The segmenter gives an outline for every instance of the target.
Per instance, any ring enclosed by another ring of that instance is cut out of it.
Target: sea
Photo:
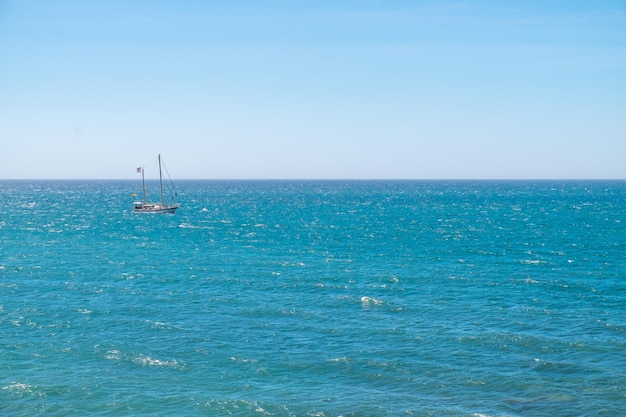
[[[0,416],[444,416],[449,417],[626,416],[626,181],[234,181],[176,181],[180,209],[174,214],[132,213],[132,207],[141,186],[134,181],[68,181],[2,180],[0,186]]]

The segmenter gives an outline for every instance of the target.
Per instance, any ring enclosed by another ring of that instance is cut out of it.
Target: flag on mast
[[[143,168],[139,167],[137,169],[136,167],[136,172],[139,173],[141,173],[142,169]]]

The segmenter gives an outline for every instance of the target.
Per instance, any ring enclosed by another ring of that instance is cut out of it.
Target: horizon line
[[[626,177],[622,178],[556,178],[558,177],[550,178],[454,178],[449,178],[183,178],[172,180],[173,182],[186,181],[247,181],[251,182],[256,181],[304,181],[302,182],[317,181],[385,181],[626,181]],[[138,179],[126,178],[0,178],[0,181],[129,181],[134,182]],[[157,179],[146,179],[146,181],[160,181]]]

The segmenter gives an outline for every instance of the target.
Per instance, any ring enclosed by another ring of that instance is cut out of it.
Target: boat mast
[[[161,206],[164,206],[163,189],[162,180],[161,161],[161,156],[159,153],[158,156],[159,168],[160,186],[160,192]]]
[[[146,202],[146,191],[145,180],[144,169],[143,167],[141,168],[142,178],[143,198],[143,203],[145,206]]]

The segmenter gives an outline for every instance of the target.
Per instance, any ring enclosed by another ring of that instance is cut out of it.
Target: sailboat
[[[140,213],[174,213],[180,206],[180,204],[174,204],[166,205],[164,202],[163,183],[162,166],[162,161],[160,153],[158,156],[159,172],[160,198],[160,202],[156,203],[147,202],[146,195],[146,190],[144,168],[142,167],[137,168],[137,172],[141,172],[142,176],[143,198],[143,202],[135,202],[134,204],[133,212]],[[174,195],[176,194],[174,190]]]

